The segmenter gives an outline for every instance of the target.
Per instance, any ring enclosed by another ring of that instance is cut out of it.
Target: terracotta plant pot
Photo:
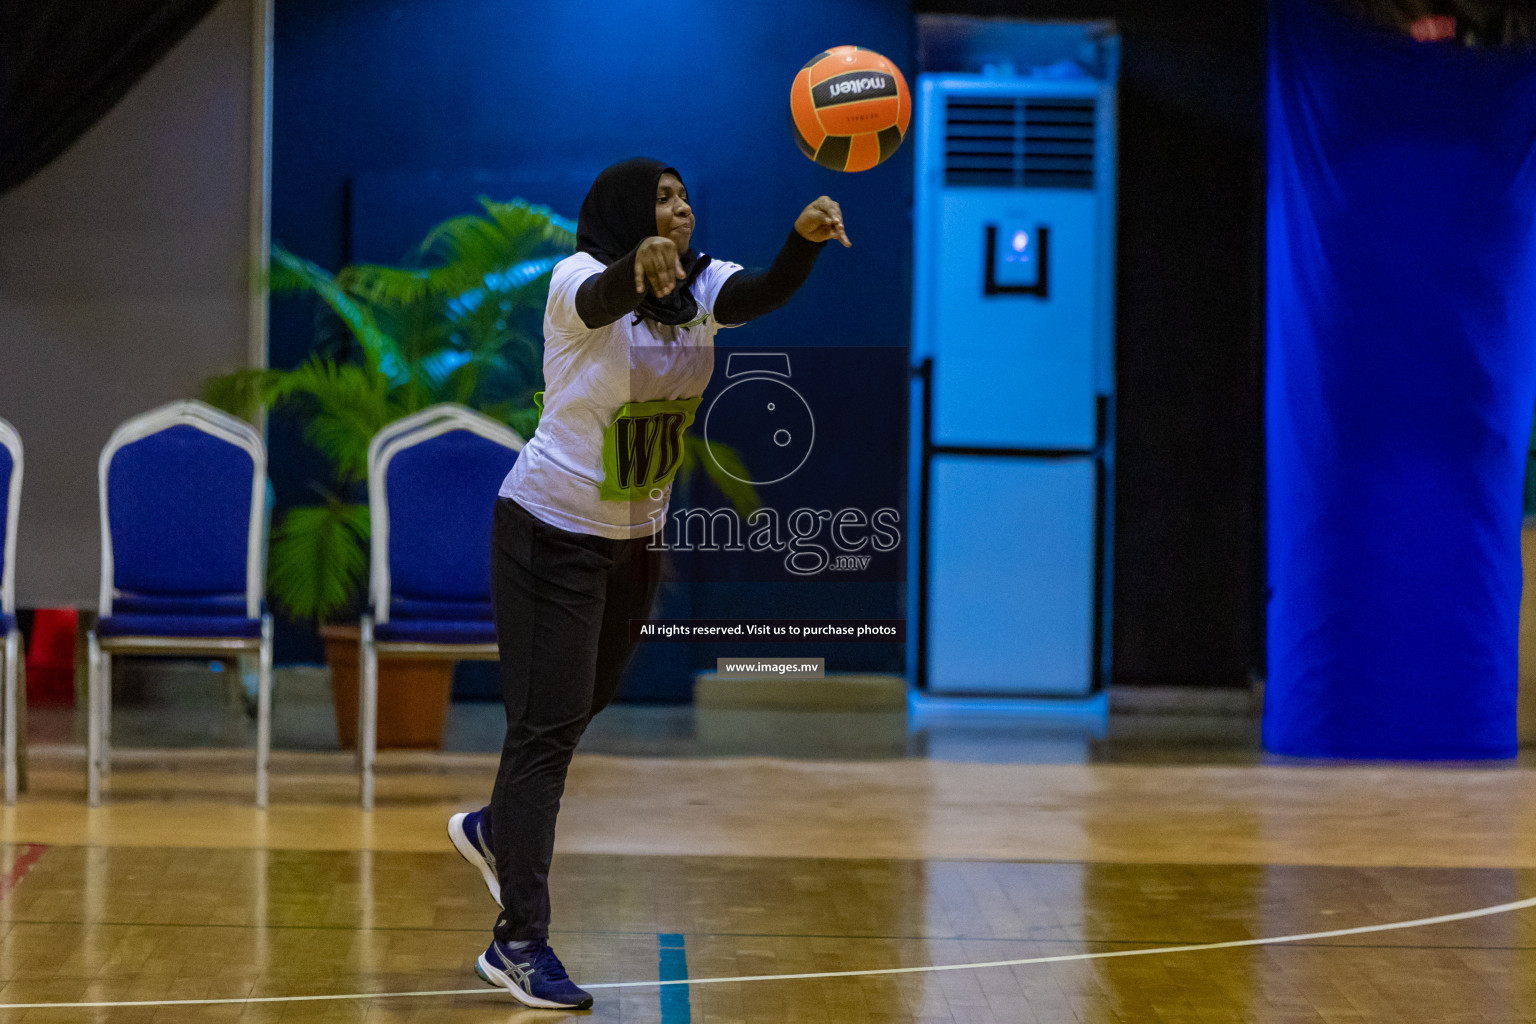
[[[440,749],[455,665],[454,660],[413,657],[379,659],[377,745],[379,749]],[[356,626],[323,626],[319,632],[325,644],[336,716],[339,745],[343,750],[356,748],[359,674],[359,630]]]

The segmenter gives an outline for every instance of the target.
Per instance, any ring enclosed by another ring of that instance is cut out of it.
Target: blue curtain
[[[1423,44],[1353,20],[1324,0],[1272,0],[1268,92],[1267,438],[1269,518],[1268,680],[1264,732],[1269,751],[1296,756],[1422,759],[1514,757],[1522,481],[1536,395],[1536,56],[1527,51],[1466,49],[1452,44]]]

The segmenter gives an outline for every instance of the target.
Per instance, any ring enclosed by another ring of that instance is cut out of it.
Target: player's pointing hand
[[[671,239],[653,235],[638,246],[634,263],[634,280],[636,293],[644,293],[647,287],[658,297],[664,297],[672,292],[678,280],[686,278],[686,273],[682,267],[676,245]]]
[[[839,205],[827,196],[821,196],[806,207],[799,216],[795,224],[795,230],[803,237],[812,242],[824,242],[836,237],[846,247],[851,247],[851,243],[845,231],[842,212]]]

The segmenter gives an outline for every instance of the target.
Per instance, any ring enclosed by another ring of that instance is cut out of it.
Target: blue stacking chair
[[[443,419],[455,416],[467,408],[455,403],[439,403],[389,423],[379,430],[371,440],[369,450],[369,465],[373,464],[386,446],[398,438]]]
[[[369,446],[368,479],[371,525],[370,612],[361,619],[358,747],[363,808],[373,809],[377,726],[379,657],[450,657],[456,660],[496,660],[498,656],[491,608],[490,539],[492,516],[499,487],[525,441],[506,426],[459,405],[442,403],[381,431]]]
[[[0,665],[3,675],[3,693],[0,697],[0,728],[3,732],[4,762],[4,789],[6,804],[13,804],[17,798],[20,700],[24,699],[19,690],[21,644],[15,616],[15,551],[23,468],[23,455],[20,437],[10,423],[0,418],[0,635],[3,639],[3,660]]]
[[[257,806],[267,805],[271,707],[272,621],[264,611],[265,498],[266,456],[261,434],[245,422],[197,401],[178,401],[123,423],[108,441],[99,461],[102,557],[99,621],[91,633],[88,696],[88,788],[90,805],[99,805],[102,776],[110,771],[111,661],[113,656],[235,655],[255,653],[258,657]]]

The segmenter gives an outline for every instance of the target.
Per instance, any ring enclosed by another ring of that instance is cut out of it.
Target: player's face
[[[659,180],[655,199],[656,209],[657,235],[671,239],[680,252],[688,248],[694,226],[693,213],[683,184],[674,174],[664,173]]]

